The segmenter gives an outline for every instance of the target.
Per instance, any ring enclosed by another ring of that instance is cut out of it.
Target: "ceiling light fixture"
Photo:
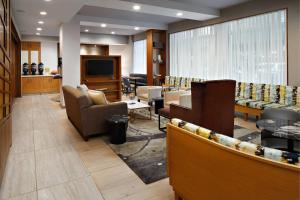
[[[86,32],[89,32],[89,30],[87,29],[83,30]]]
[[[41,10],[40,15],[47,15],[47,12],[46,11],[42,11]]]
[[[139,27],[135,27],[134,30],[140,30],[140,28]]]
[[[38,24],[44,24],[44,21],[38,21]]]
[[[39,27],[35,30],[40,31],[44,30],[43,29]]]
[[[141,9],[141,6],[137,5],[134,5],[133,8],[133,10],[137,11]]]
[[[36,35],[40,35],[41,34],[37,32]]]
[[[183,13],[182,12],[178,12],[176,15],[179,17],[183,16]]]
[[[101,23],[101,27],[105,28],[106,26],[107,28],[107,25],[103,23],[102,25]]]
[[[112,30],[111,34],[115,34],[114,30],[113,32]]]
[[[51,2],[53,0],[43,0],[46,2]]]

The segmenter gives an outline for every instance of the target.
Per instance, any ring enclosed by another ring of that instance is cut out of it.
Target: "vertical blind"
[[[147,49],[146,40],[141,40],[139,41],[135,41],[133,47],[134,45],[133,52],[133,73],[135,73],[146,74],[147,72]]]
[[[200,78],[209,80],[224,79],[233,79],[238,81],[258,83],[281,84],[287,84],[287,52],[286,29],[286,10],[282,10],[269,13],[241,19],[187,31],[176,33],[170,35],[170,75],[174,76],[191,77]]]

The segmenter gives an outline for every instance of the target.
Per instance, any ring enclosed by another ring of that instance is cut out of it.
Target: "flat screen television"
[[[102,75],[105,76],[112,76],[114,73],[114,61],[112,60],[101,60],[97,59],[99,60],[87,60],[86,67],[86,71],[87,75],[92,76]]]

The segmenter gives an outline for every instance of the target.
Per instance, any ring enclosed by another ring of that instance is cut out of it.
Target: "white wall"
[[[42,41],[41,44],[41,59],[44,64],[44,67],[46,67],[50,68],[50,71],[55,70],[57,70],[58,61],[57,48],[57,42],[46,41]]]
[[[37,36],[27,35],[23,35],[22,37],[22,41],[30,41],[41,42],[41,62],[43,62],[44,66],[50,68],[50,71],[58,69],[57,68],[57,63],[58,59],[57,50],[57,46],[59,39],[58,37]]]
[[[126,44],[128,45],[110,45],[109,48],[109,54],[112,55],[121,55],[122,75],[127,76],[131,73],[132,73],[133,53],[133,49],[131,44]]]

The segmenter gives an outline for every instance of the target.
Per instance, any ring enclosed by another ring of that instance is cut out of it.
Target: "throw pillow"
[[[108,103],[108,102],[105,95],[102,91],[88,90],[88,94],[92,101],[95,105],[107,105]]]
[[[89,90],[87,86],[84,84],[80,85],[79,86],[78,84],[77,89],[83,93],[83,94],[87,95],[88,94],[88,90]]]

